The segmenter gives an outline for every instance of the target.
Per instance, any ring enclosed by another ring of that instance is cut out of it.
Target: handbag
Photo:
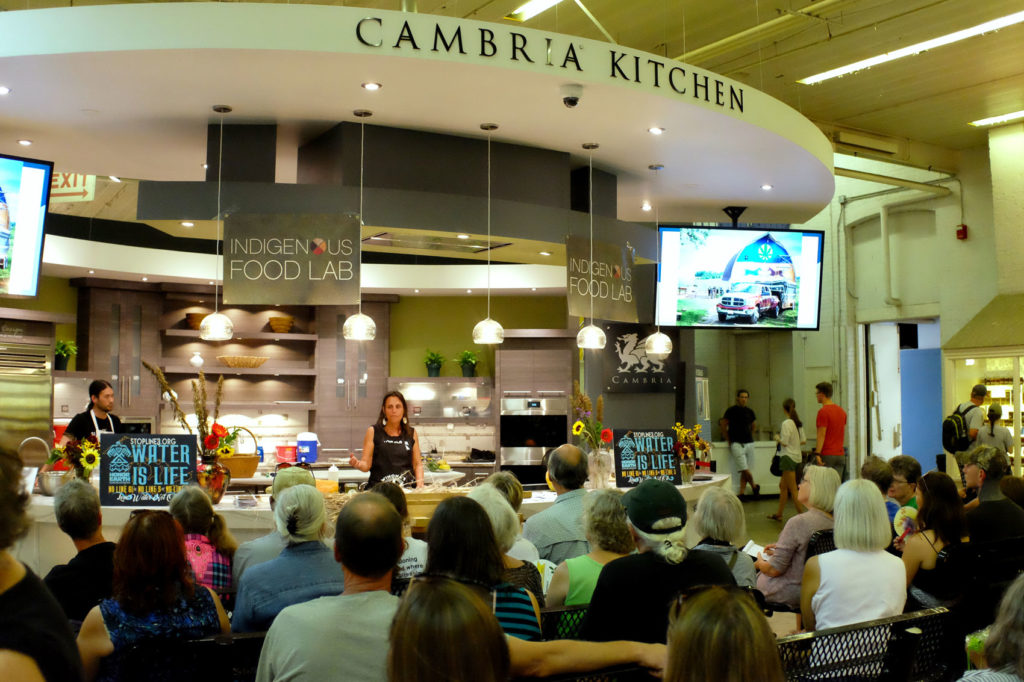
[[[776,452],[772,459],[770,467],[770,473],[777,477],[781,477],[782,472],[780,459],[781,459],[780,451],[781,449],[781,444],[777,444]]]

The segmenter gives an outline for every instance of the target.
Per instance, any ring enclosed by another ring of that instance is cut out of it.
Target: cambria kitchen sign
[[[358,303],[360,268],[358,253],[359,223],[356,217],[335,215],[234,215],[225,220],[223,275],[225,303],[244,304],[341,305]]]

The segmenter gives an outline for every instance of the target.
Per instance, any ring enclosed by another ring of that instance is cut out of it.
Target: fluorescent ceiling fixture
[[[986,126],[1004,123],[1024,118],[1024,110],[1014,112],[992,117],[976,120],[969,123],[969,125],[976,126]]]
[[[509,14],[504,18],[520,21],[526,21],[541,13],[559,3],[562,0],[530,0]]]
[[[1022,11],[952,33],[863,60],[802,79],[797,82],[804,84],[813,84],[905,57],[970,38],[979,35],[1024,22],[1024,11]]]
[[[545,251],[541,251],[540,250],[539,255],[544,256],[551,256],[551,252]]]
[[[22,146],[29,146],[33,144],[34,143],[30,140],[26,139],[18,139],[17,143]]]
[[[361,84],[361,87],[369,91],[374,91],[378,90],[383,86],[379,83],[375,82],[366,82]]]
[[[652,210],[652,206],[649,201],[644,201],[641,207],[643,211],[648,212]]]
[[[190,221],[183,221],[179,224],[184,227],[189,228],[194,227],[194,223]]]
[[[457,237],[459,239],[464,239],[462,240],[469,239],[469,236],[470,235],[462,233],[464,234],[458,234]]]
[[[11,90],[9,87],[4,86],[0,86],[0,96],[4,96],[10,94]]]
[[[120,178],[116,176],[111,175],[107,177],[112,181],[116,183],[120,183],[122,182]]]
[[[761,189],[764,191],[770,191],[773,189],[773,185],[765,183],[761,185]]]
[[[649,133],[657,136],[661,135],[665,132],[665,128],[659,127],[652,127],[648,129]]]

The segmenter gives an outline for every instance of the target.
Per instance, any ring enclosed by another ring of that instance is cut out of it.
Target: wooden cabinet
[[[115,413],[121,416],[152,416],[156,412],[160,393],[156,380],[142,365],[142,359],[158,358],[160,353],[160,315],[163,299],[159,293],[95,287],[80,290],[78,337],[79,352],[78,361],[79,370],[87,370],[93,378],[109,379],[114,389],[116,404]]]
[[[496,352],[497,380],[501,397],[524,397],[528,395],[551,394],[569,395],[571,388],[571,375],[573,364],[573,353],[562,344],[561,348],[500,349]]]

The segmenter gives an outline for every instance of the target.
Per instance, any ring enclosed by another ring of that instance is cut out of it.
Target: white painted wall
[[[902,405],[899,359],[899,338],[897,323],[872,323],[869,327],[869,338],[873,351],[875,374],[877,391],[868,383],[868,408],[871,425],[867,440],[869,453],[874,454],[886,459],[901,453],[900,428]],[[872,404],[877,403],[877,411]]]

